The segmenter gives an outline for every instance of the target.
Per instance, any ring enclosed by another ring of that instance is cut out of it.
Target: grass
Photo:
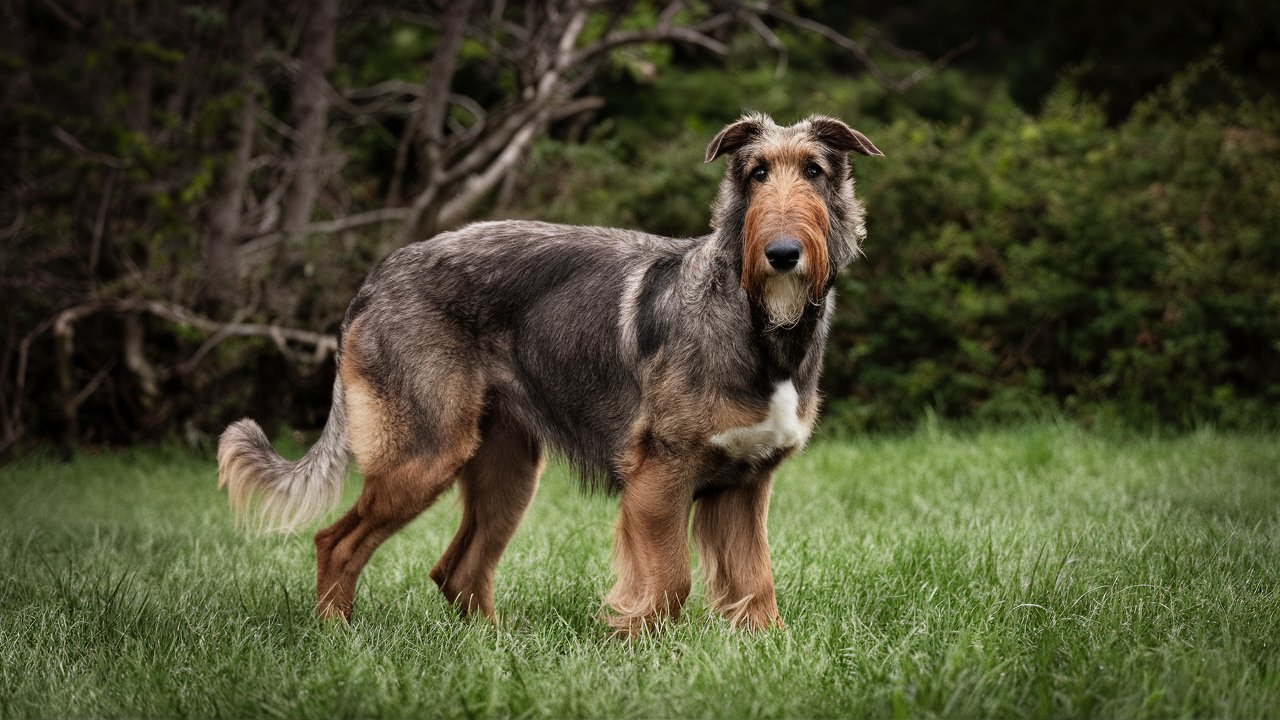
[[[314,562],[309,536],[246,538],[235,531],[208,460],[163,447],[80,457],[69,464],[31,457],[0,468],[0,712],[5,717],[886,717],[1280,717],[1280,444],[1275,436],[1204,432],[1172,438],[1089,432],[1069,425],[1043,424],[1016,429],[963,432],[928,427],[913,435],[818,443],[784,466],[776,485],[770,525],[780,604],[788,630],[754,635],[732,632],[694,597],[686,614],[656,637],[629,643],[608,640],[596,617],[607,577],[613,499],[580,494],[562,468],[553,466],[498,572],[500,630],[459,620],[426,577],[458,521],[457,503],[447,499],[385,545],[365,571],[352,628],[323,626],[310,617]]]

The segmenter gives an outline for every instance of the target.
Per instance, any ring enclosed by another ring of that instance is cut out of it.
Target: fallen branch
[[[113,309],[119,312],[138,310],[175,323],[187,325],[210,335],[217,334],[226,339],[233,337],[265,337],[271,339],[282,353],[305,364],[318,365],[338,349],[338,338],[334,335],[276,325],[238,322],[224,323],[202,316],[187,308],[174,304],[151,300],[137,301],[126,300],[115,303]],[[289,342],[312,346],[313,350],[310,356],[299,355],[288,347]]]
[[[81,388],[75,388],[70,366],[74,349],[74,326],[90,316],[106,312],[125,315],[145,313],[172,323],[186,326],[210,336],[190,359],[170,369],[155,368],[146,363],[150,382],[157,384],[165,379],[189,374],[214,346],[232,337],[264,337],[270,339],[282,354],[297,364],[315,368],[338,350],[338,339],[335,335],[262,323],[219,322],[179,305],[156,300],[132,299],[101,299],[66,308],[42,322],[21,338],[18,344],[12,404],[9,408],[4,437],[0,437],[0,453],[6,451],[26,433],[22,420],[22,408],[31,344],[46,332],[53,331],[59,358],[58,372],[67,443],[73,445],[78,434],[77,409],[104,381],[116,364],[115,360],[108,362]],[[138,365],[141,346],[121,349],[132,370]],[[289,344],[307,346],[310,352],[300,352]]]

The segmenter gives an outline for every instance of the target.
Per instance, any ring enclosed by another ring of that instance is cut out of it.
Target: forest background
[[[1280,392],[1280,47],[1280,5],[1259,0],[1024,3],[920,0],[902,3],[696,2],[311,2],[19,0],[0,5],[0,452],[54,438],[68,446],[179,437],[205,445],[231,420],[253,414],[270,429],[319,427],[328,408],[335,336],[347,303],[372,265],[397,246],[473,220],[512,217],[632,227],[675,236],[704,234],[721,167],[702,163],[703,148],[717,130],[749,108],[788,122],[815,112],[842,117],[872,138],[888,157],[855,162],[858,191],[870,210],[865,256],[839,279],[839,306],[827,358],[825,432],[836,434],[907,427],[924,415],[993,423],[1064,414],[1088,425],[1274,427]]]

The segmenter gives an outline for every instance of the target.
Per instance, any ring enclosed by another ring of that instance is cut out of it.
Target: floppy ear
[[[885,156],[866,136],[837,119],[823,116],[814,116],[809,119],[812,131],[818,140],[824,144],[840,152],[857,152],[864,155],[876,157]]]
[[[764,129],[764,124],[758,117],[748,116],[725,127],[711,142],[706,151],[705,162],[710,163],[724,153],[732,153],[760,135]]]

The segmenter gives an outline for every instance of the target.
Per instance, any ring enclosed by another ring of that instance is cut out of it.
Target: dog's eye
[[[804,170],[805,175],[809,178],[812,179],[816,178],[823,174],[822,168],[817,164],[813,162],[810,162],[805,165]]]
[[[758,182],[766,181],[768,174],[766,167],[762,165],[755,168],[751,173],[751,178]]]

